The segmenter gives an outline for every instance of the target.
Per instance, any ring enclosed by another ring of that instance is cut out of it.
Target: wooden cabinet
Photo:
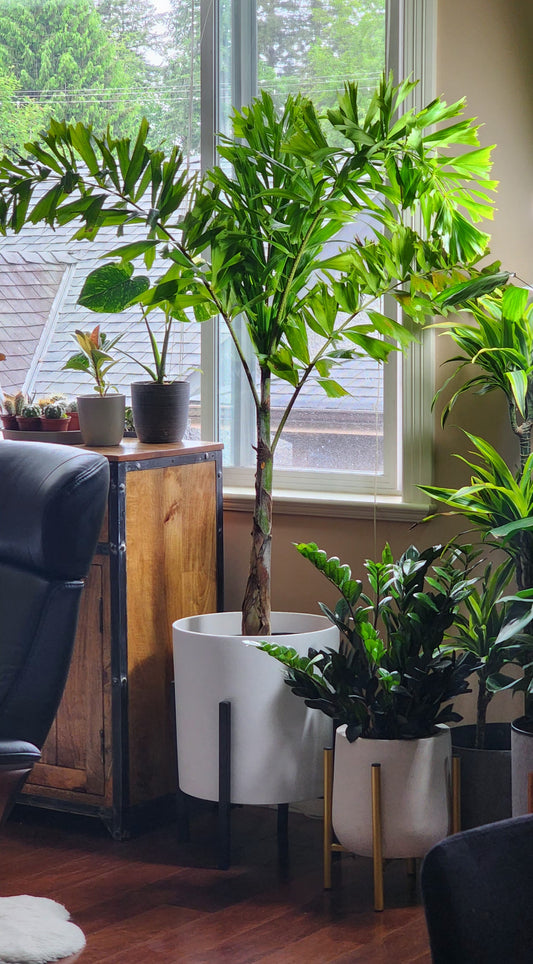
[[[66,689],[53,727],[43,750],[42,762],[36,766],[22,794],[25,803],[101,816],[115,837],[125,836],[134,826],[174,805],[176,786],[175,741],[172,690],[172,622],[179,617],[222,608],[222,491],[221,444],[188,442],[177,445],[146,445],[127,439],[120,447],[99,450],[109,458],[111,474],[108,512],[82,599],[77,637]]]

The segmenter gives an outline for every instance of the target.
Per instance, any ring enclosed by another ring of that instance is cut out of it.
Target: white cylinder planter
[[[226,700],[231,702],[231,802],[238,804],[275,804],[309,800],[321,795],[323,789],[322,760],[323,747],[332,743],[332,722],[316,709],[309,709],[284,683],[285,668],[269,655],[245,644],[241,635],[241,613],[233,612],[201,615],[181,619],[173,624],[175,689],[179,782],[181,790],[196,798],[218,801],[219,758],[218,753],[219,703]],[[305,656],[309,647],[338,649],[339,632],[324,616],[290,613],[272,613],[272,636],[243,637],[290,646]]]
[[[529,776],[533,771],[533,721],[525,716],[513,721],[511,728],[512,813],[513,817],[529,813]]]
[[[451,739],[448,727],[439,725],[437,735],[417,740],[373,740],[360,738],[350,744],[346,738],[346,725],[336,729],[332,813],[333,828],[338,841],[351,852],[363,856],[373,856],[371,770],[373,764],[381,764],[381,811],[383,858],[406,858],[421,857],[436,843],[449,834],[451,823]]]

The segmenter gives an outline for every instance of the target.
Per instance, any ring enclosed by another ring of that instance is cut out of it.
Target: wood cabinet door
[[[106,576],[105,561],[95,561],[91,567],[82,596],[78,628],[71,665],[63,697],[54,723],[43,748],[41,762],[34,767],[26,786],[29,793],[52,788],[80,794],[103,796],[105,792],[105,737],[106,727],[104,697],[107,672],[104,642],[104,583]]]

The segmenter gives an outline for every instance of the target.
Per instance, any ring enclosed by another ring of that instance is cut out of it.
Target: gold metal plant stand
[[[371,773],[373,858],[374,902],[374,911],[384,911],[384,894],[382,840],[383,833],[381,799],[381,764],[372,764]],[[323,839],[324,865],[323,879],[324,889],[332,889],[332,853],[350,853],[348,849],[333,840],[332,808],[333,790],[333,748],[325,748],[323,760],[324,770],[324,816]],[[452,796],[451,819],[451,833],[460,832],[460,761],[458,757],[452,757],[451,790]],[[407,858],[407,873],[414,876],[416,872],[416,858]]]

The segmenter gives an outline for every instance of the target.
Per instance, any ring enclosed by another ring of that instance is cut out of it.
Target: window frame
[[[274,494],[277,510],[298,514],[318,511],[322,514],[373,516],[378,507],[383,518],[419,518],[427,505],[416,484],[431,482],[433,458],[433,422],[430,403],[434,393],[434,332],[426,329],[404,355],[395,354],[385,367],[384,374],[398,385],[399,396],[396,411],[390,401],[395,392],[385,391],[384,450],[389,469],[383,477],[361,474],[347,492],[339,473],[307,473],[307,482],[302,484],[305,471],[274,470]],[[386,27],[386,63],[396,78],[415,76],[420,82],[405,107],[421,107],[436,96],[436,58],[437,0],[388,0]],[[218,98],[220,69],[219,46],[220,0],[201,0],[202,169],[209,168],[216,160],[215,133],[221,126]],[[248,103],[256,93],[255,0],[231,0],[232,52],[231,81],[235,108]],[[219,378],[218,324],[216,320],[202,324],[201,342],[202,358],[202,437],[220,439],[220,426],[218,414]],[[224,470],[225,507],[233,509],[249,509],[253,499],[253,469],[228,468]]]

